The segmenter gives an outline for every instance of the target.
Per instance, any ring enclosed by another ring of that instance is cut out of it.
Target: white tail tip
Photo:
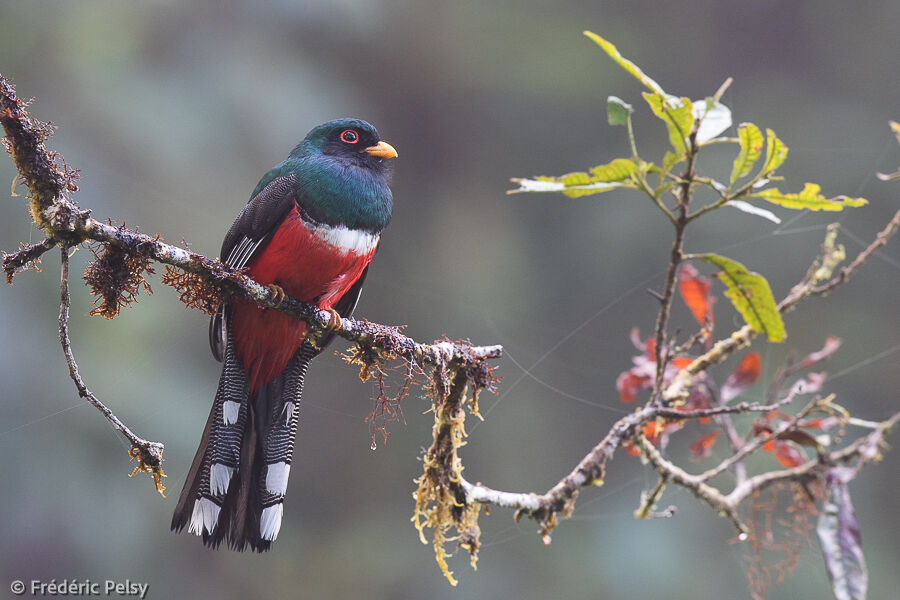
[[[280,529],[283,515],[283,503],[279,503],[263,509],[260,519],[260,536],[263,540],[272,541],[276,538]]]

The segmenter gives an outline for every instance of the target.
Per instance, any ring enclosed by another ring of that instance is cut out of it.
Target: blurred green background
[[[486,422],[473,426],[462,454],[468,479],[503,489],[544,491],[571,469],[625,409],[616,399],[615,377],[630,365],[629,329],[651,330],[657,304],[645,289],[659,286],[670,242],[668,224],[640,194],[623,192],[579,199],[539,195],[505,196],[509,177],[580,170],[628,153],[624,130],[606,125],[605,97],[613,93],[635,104],[638,146],[648,159],[660,160],[666,134],[644,106],[638,85],[580,33],[589,28],[607,37],[672,93],[704,98],[730,75],[736,80],[723,100],[741,120],[773,128],[791,149],[782,173],[796,192],[805,180],[820,183],[826,194],[864,195],[871,205],[836,216],[775,211],[788,220],[781,226],[735,211],[720,211],[689,232],[688,251],[723,251],[769,277],[778,298],[805,272],[830,221],[841,220],[848,250],[854,254],[898,208],[899,187],[874,178],[900,165],[900,150],[887,129],[888,119],[900,119],[900,3],[891,0],[786,2],[522,0],[435,2],[368,0],[229,2],[0,1],[0,72],[13,78],[33,115],[60,126],[50,145],[83,172],[77,202],[103,216],[211,255],[257,181],[314,125],[337,116],[366,117],[397,150],[394,215],[356,313],[372,320],[403,325],[419,341],[447,336],[505,345],[500,396],[484,396]],[[314,363],[307,385],[284,525],[273,551],[263,556],[209,551],[192,536],[169,533],[168,522],[206,418],[220,370],[207,349],[205,315],[185,310],[171,291],[152,279],[154,291],[113,321],[87,317],[90,295],[76,284],[71,326],[76,356],[89,386],[139,434],[166,443],[169,499],[161,500],[145,476],[128,479],[127,447],[99,415],[75,395],[57,342],[58,258],[49,253],[42,274],[26,273],[0,291],[0,597],[13,579],[129,579],[150,584],[150,598],[747,598],[742,555],[728,524],[682,491],[670,489],[661,502],[680,508],[673,520],[632,520],[640,491],[656,479],[633,458],[617,453],[604,488],[583,491],[573,519],[563,522],[545,548],[527,519],[516,526],[507,510],[482,518],[484,548],[477,573],[459,556],[452,565],[461,585],[449,588],[409,521],[419,450],[430,442],[431,420],[419,395],[404,402],[406,425],[393,423],[389,440],[373,451],[365,419],[373,390],[329,352]],[[848,285],[786,317],[790,339],[779,348],[757,343],[769,377],[789,350],[814,351],[830,332],[845,342],[825,368],[837,376],[827,388],[860,417],[880,419],[896,409],[900,243],[894,241]],[[871,599],[896,597],[900,540],[896,506],[900,457],[895,451],[852,483],[870,574]],[[814,599],[831,595],[815,539],[790,577],[769,598]],[[0,248],[39,238],[18,198],[7,199],[0,210]],[[735,152],[724,146],[702,158],[701,168],[727,174]],[[738,322],[726,301],[716,308],[720,335]],[[12,182],[15,172],[5,156],[0,162],[0,183]],[[692,327],[686,308],[677,305],[675,326]],[[82,249],[74,256],[76,275],[90,253]]]

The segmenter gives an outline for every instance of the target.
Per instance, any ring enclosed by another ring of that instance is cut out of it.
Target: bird
[[[330,329],[314,340],[305,322],[241,298],[225,303],[210,320],[210,344],[214,357],[223,364],[213,405],[173,516],[171,527],[175,532],[184,529],[201,537],[205,545],[216,549],[223,541],[234,550],[267,551],[281,529],[284,501],[298,426],[298,407],[309,362],[329,343],[342,318],[352,315],[382,233],[391,218],[393,198],[390,186],[395,148],[381,139],[374,126],[360,119],[341,118],[314,127],[284,160],[263,176],[225,236],[219,256],[223,262],[273,290],[279,299],[285,294],[331,312]]]

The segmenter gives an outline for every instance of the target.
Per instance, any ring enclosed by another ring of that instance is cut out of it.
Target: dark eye
[[[347,129],[340,133],[340,140],[345,143],[352,144],[356,144],[359,140],[359,136],[356,131],[351,129]]]

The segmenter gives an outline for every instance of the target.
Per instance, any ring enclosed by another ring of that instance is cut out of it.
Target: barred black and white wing
[[[260,192],[253,196],[234,221],[224,239],[220,254],[220,260],[236,269],[246,268],[252,259],[267,243],[285,216],[293,206],[297,198],[295,179],[292,175],[274,177]],[[210,348],[215,358],[221,363],[224,359],[224,350],[227,337],[224,305],[210,320],[209,332]]]

